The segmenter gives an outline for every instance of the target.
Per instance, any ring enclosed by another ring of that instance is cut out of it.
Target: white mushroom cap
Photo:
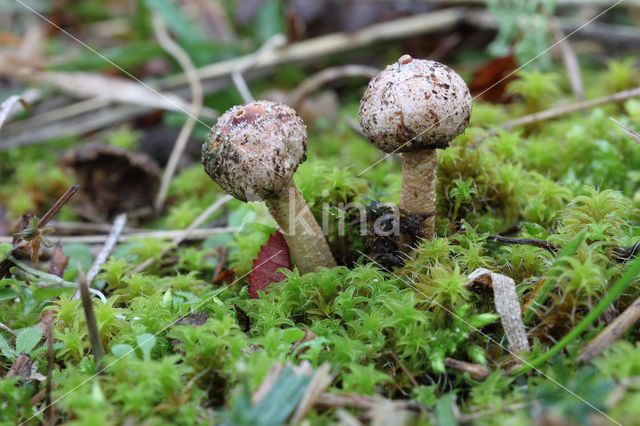
[[[403,152],[424,149],[446,148],[451,140],[464,131],[469,122],[472,106],[472,99],[468,88],[463,79],[449,67],[435,61],[414,59],[405,54],[395,63],[390,65],[371,80],[360,104],[359,119],[363,131],[375,146],[385,152]]]
[[[210,133],[202,148],[202,162],[207,173],[227,193],[242,201],[273,198],[278,195],[287,185],[300,163],[306,160],[306,148],[307,142],[306,127],[301,119],[293,109],[283,104],[265,101],[257,101],[249,104],[233,107],[220,117]]]

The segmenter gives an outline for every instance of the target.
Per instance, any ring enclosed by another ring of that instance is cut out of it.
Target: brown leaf
[[[479,69],[469,85],[469,88],[473,97],[479,96],[484,101],[495,103],[506,103],[510,102],[510,97],[506,92],[506,85],[517,77],[509,74],[517,69],[517,64],[513,55],[496,59],[489,62]]]
[[[29,379],[31,374],[32,362],[31,358],[28,354],[23,352],[16,358],[13,364],[7,373],[5,377],[6,378],[17,376],[21,376],[25,379]]]
[[[67,266],[69,261],[69,257],[64,254],[62,250],[62,246],[58,243],[54,248],[52,254],[48,270],[49,273],[57,276],[62,278],[64,270]]]
[[[92,221],[112,221],[117,214],[125,212],[131,212],[151,205],[159,186],[160,178],[160,172],[156,162],[146,155],[132,152],[122,148],[101,143],[90,143],[67,153],[60,162],[62,166],[69,169],[76,176],[76,180],[81,187],[76,197],[74,205],[77,214]]]

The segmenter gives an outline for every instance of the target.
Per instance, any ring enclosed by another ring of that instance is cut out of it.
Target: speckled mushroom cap
[[[210,133],[202,149],[202,162],[207,173],[227,193],[242,201],[272,198],[279,194],[291,179],[299,164],[305,161],[307,140],[306,127],[301,119],[293,109],[283,104],[265,101],[258,101],[247,104],[233,107],[220,117]]]
[[[363,131],[375,146],[385,152],[403,152],[429,148],[446,148],[451,140],[464,131],[469,122],[472,106],[472,101],[469,90],[463,79],[449,67],[435,61],[414,59],[405,54],[395,63],[387,67],[371,80],[360,104],[359,119]]]

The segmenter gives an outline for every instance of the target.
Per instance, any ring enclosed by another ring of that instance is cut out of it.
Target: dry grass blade
[[[509,345],[510,351],[516,354],[522,351],[529,351],[529,345],[522,317],[521,310],[515,287],[515,283],[513,279],[504,275],[496,273],[483,268],[478,268],[469,275],[468,280],[469,284],[478,283],[492,287],[494,294],[494,302],[502,323]]]
[[[160,211],[164,205],[171,180],[191,134],[195,126],[199,120],[198,118],[203,108],[203,88],[194,65],[189,56],[171,37],[168,32],[165,22],[159,15],[153,14],[152,21],[156,37],[161,45],[180,65],[184,70],[188,80],[192,96],[192,103],[188,109],[190,113],[185,123],[181,129],[172,151],[164,172],[159,190],[154,203],[154,207],[156,211]]]
[[[163,256],[173,247],[178,245],[186,239],[196,232],[196,228],[200,226],[216,211],[233,198],[231,195],[225,195],[215,202],[202,213],[184,230],[179,232],[172,240],[172,246],[164,250],[158,255],[148,259],[136,267],[131,273],[139,273],[143,271]],[[225,228],[229,230],[234,228]],[[236,228],[235,231],[240,230]]]
[[[302,399],[298,405],[289,423],[294,424],[299,424],[305,417],[318,399],[331,383],[333,379],[329,372],[330,368],[330,364],[322,364],[316,371]]]
[[[87,285],[90,287],[97,276],[101,267],[106,261],[109,255],[117,243],[119,237],[126,223],[127,216],[124,212],[116,217],[112,228],[103,247],[96,257],[87,274],[86,279]],[[79,298],[80,294],[78,289],[72,297],[73,300]]]
[[[15,95],[8,98],[0,104],[0,130],[8,117],[11,110],[14,105],[19,102],[27,109],[29,108],[29,105],[24,101],[22,97]]]
[[[17,333],[10,328],[4,324],[0,322],[0,329],[1,329],[14,336],[15,337],[17,337]]]
[[[640,144],[640,135],[639,133],[634,131],[612,117],[610,117],[610,120],[617,124],[622,130],[630,136],[631,136],[634,141],[639,144]]]

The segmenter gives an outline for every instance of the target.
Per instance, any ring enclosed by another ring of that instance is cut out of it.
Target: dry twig
[[[634,141],[639,144],[640,144],[640,134],[634,131],[618,121],[612,117],[610,117],[610,120],[617,124],[622,130],[630,136],[631,136]]]
[[[624,101],[628,99],[640,96],[640,87],[632,89],[626,90],[607,95],[596,99],[579,102],[572,104],[555,107],[542,111],[520,117],[502,124],[500,127],[507,130],[517,127],[552,119],[558,118],[574,112],[585,110],[597,106],[608,103]]]
[[[159,254],[147,260],[136,267],[131,273],[139,273],[143,271],[163,256],[174,247],[178,245],[194,233],[198,227],[202,225],[212,214],[233,198],[231,195],[226,195],[221,197],[195,219],[185,230],[181,231],[173,238],[171,246],[166,248]],[[225,228],[229,230],[233,228]]]
[[[352,64],[333,67],[325,69],[311,76],[298,85],[290,94],[290,104],[293,109],[298,109],[303,100],[320,87],[329,82],[339,79],[350,77],[362,77],[368,79],[372,78],[379,73],[380,70],[374,67]]]
[[[563,61],[565,66],[572,90],[578,101],[584,101],[584,87],[579,64],[577,57],[569,41],[565,36],[556,19],[552,16],[548,19],[550,29],[556,42],[557,42],[562,55]]]
[[[189,115],[179,134],[172,151],[164,172],[159,190],[154,203],[154,207],[157,212],[161,210],[165,201],[171,180],[190,136],[197,122],[203,106],[203,88],[194,65],[189,56],[170,36],[163,18],[156,14],[152,14],[152,20],[153,26],[156,37],[161,46],[177,61],[184,70],[189,83],[192,95],[192,101]]]

